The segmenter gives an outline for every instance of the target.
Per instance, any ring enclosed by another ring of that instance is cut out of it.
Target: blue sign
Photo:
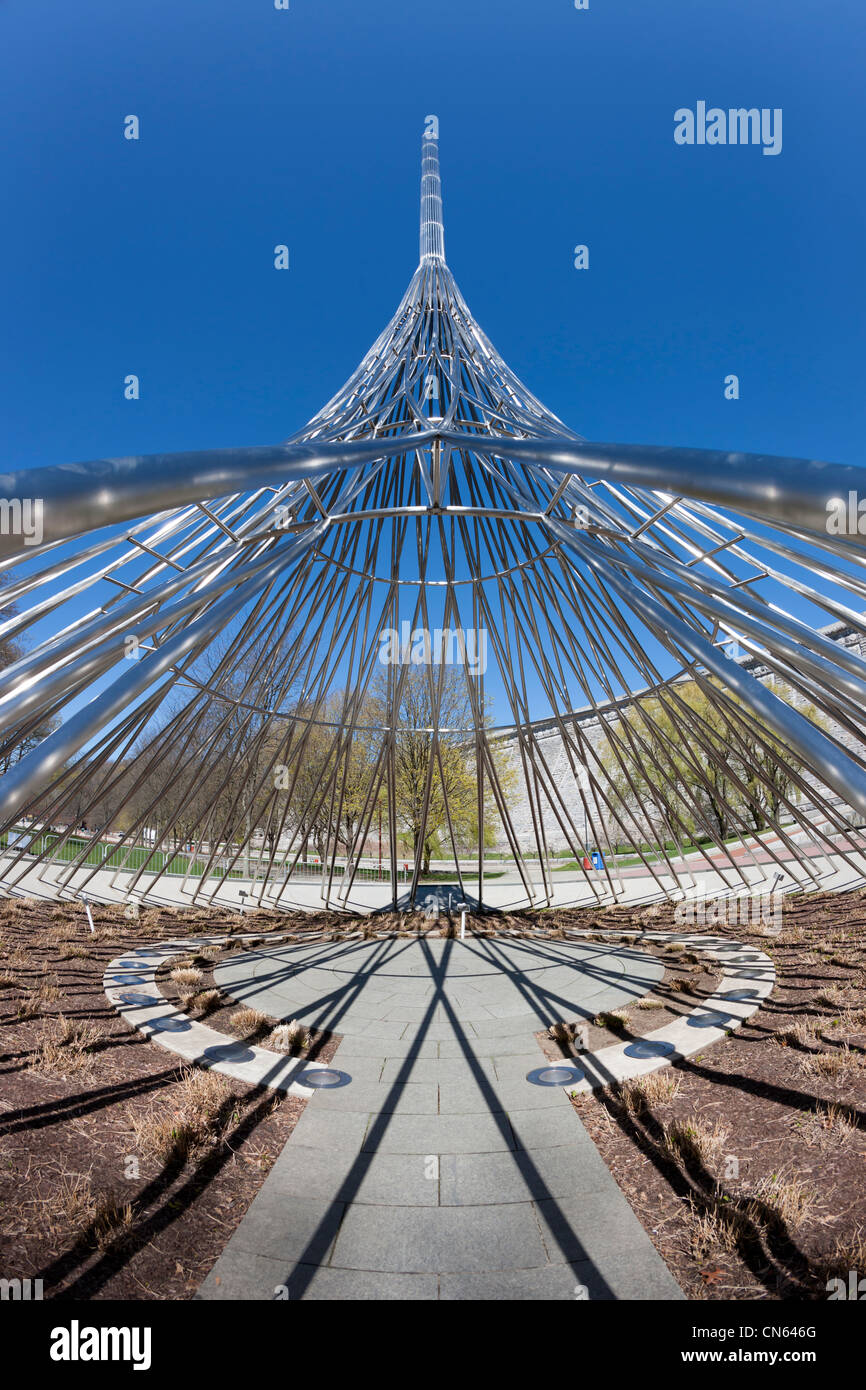
[[[597,850],[593,850],[591,856],[593,868],[597,870],[602,870],[604,867],[604,861],[602,853]]]

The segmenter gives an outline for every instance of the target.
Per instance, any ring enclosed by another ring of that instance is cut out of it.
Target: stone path
[[[575,1299],[677,1299],[683,1296],[584,1130],[561,1084],[536,1087],[526,1076],[546,1063],[533,1034],[551,1018],[586,1018],[640,996],[662,975],[661,964],[638,950],[613,948],[601,942],[395,939],[270,948],[216,967],[220,988],[279,1017],[292,1017],[345,1035],[332,1065],[351,1076],[350,1084],[314,1094],[263,1187],[197,1295],[205,1299]]]

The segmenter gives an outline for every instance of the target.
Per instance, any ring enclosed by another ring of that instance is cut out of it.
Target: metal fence
[[[220,879],[318,882],[330,874],[332,868],[318,859],[270,864],[269,857],[251,855],[248,872],[244,856],[238,862],[232,854],[198,855],[180,850],[166,851],[143,844],[112,844],[103,840],[94,845],[79,836],[64,837],[62,833],[19,826],[0,834],[0,845],[5,850],[40,859],[44,862],[121,872],[143,872],[178,877],[207,877]],[[356,866],[354,873],[355,882],[391,882],[390,868],[384,864]],[[347,863],[333,865],[333,880],[342,880],[347,872]],[[411,871],[398,867],[397,882],[404,883],[411,879]]]

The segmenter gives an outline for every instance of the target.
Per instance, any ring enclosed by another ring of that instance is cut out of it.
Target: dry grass
[[[814,1045],[816,1041],[816,1022],[810,1019],[801,1019],[795,1023],[787,1025],[773,1034],[774,1039],[781,1044],[786,1046],[791,1044],[801,1047],[809,1047]]]
[[[861,1277],[866,1276],[866,1240],[862,1227],[857,1227],[852,1234],[838,1236],[833,1247],[824,1258],[821,1269],[827,1278],[846,1278],[853,1271]]]
[[[548,1032],[549,1037],[567,1048],[571,1045],[575,1037],[578,1025],[574,1023],[569,1023],[562,1021],[557,1021],[550,1025]]]
[[[664,1001],[649,997],[645,997],[637,1001],[637,1007],[644,1010],[663,1009],[665,1005]]]
[[[835,1102],[830,1102],[821,1106],[817,1112],[825,1131],[832,1134],[843,1142],[849,1138],[858,1131],[858,1116],[854,1108]]]
[[[683,1162],[698,1162],[708,1167],[723,1151],[730,1132],[728,1126],[718,1119],[711,1124],[699,1116],[694,1116],[688,1119],[675,1119],[665,1127],[664,1136],[665,1146],[674,1157]]]
[[[653,1105],[666,1103],[674,1099],[679,1093],[682,1083],[680,1075],[666,1067],[624,1083],[619,1090],[619,1096],[627,1112],[631,1114],[640,1114]]]
[[[746,1217],[758,1223],[766,1220],[765,1209],[769,1208],[772,1213],[790,1229],[794,1229],[812,1214],[819,1203],[817,1193],[806,1182],[784,1171],[763,1177],[755,1187],[753,1195],[747,1203],[745,1209]]]
[[[94,1063],[93,1051],[106,1035],[104,1029],[89,1021],[69,1019],[61,1013],[48,1024],[30,1062],[31,1070],[65,1076],[92,1070]]]
[[[191,1002],[196,1011],[205,1015],[211,1012],[218,1006],[222,999],[222,992],[218,989],[213,988],[199,992],[194,995]]]
[[[51,1185],[49,1192],[36,1203],[40,1224],[51,1234],[62,1233],[78,1238],[87,1233],[92,1244],[99,1250],[103,1250],[123,1239],[134,1223],[134,1210],[131,1203],[122,1201],[115,1192],[107,1189],[94,1191],[90,1172],[83,1174],[63,1170]]]
[[[818,1002],[826,1007],[836,1009],[844,1006],[846,1001],[846,995],[838,986],[829,986],[817,995]]]
[[[92,1223],[97,1208],[89,1174],[62,1172],[52,1184],[48,1194],[38,1203],[43,1224],[52,1232],[59,1227],[78,1235]]]
[[[801,1059],[801,1065],[804,1075],[826,1077],[845,1077],[855,1074],[862,1066],[862,1058],[845,1044],[837,1051],[815,1053]]]
[[[266,1046],[280,1052],[295,1054],[309,1047],[310,1039],[308,1030],[297,1020],[292,1020],[286,1023],[282,1023],[273,1029],[266,1040]]]
[[[193,989],[202,984],[203,980],[202,970],[191,967],[175,967],[170,972],[170,978],[178,988]]]
[[[619,1033],[625,1030],[630,1025],[630,1016],[625,1008],[600,1012],[593,1020],[595,1026]]]
[[[692,1255],[699,1263],[718,1251],[732,1252],[745,1242],[765,1238],[780,1224],[793,1231],[811,1217],[819,1205],[818,1194],[803,1181],[787,1172],[779,1172],[761,1179],[751,1192],[733,1198],[719,1188],[698,1200],[690,1196],[686,1219]],[[845,1251],[843,1258],[852,1252]]]
[[[228,1081],[217,1073],[189,1068],[184,1072],[179,1085],[175,1109],[167,1114],[164,1103],[156,1102],[143,1114],[131,1116],[131,1125],[139,1152],[164,1164],[173,1161],[184,1162],[215,1134],[233,1093]]]
[[[699,1204],[690,1196],[686,1220],[689,1241],[693,1257],[700,1264],[719,1251],[730,1253],[749,1235],[754,1235],[742,1213],[734,1206],[724,1201],[721,1194],[703,1198]]]
[[[93,1236],[96,1246],[102,1250],[122,1240],[129,1231],[134,1222],[134,1210],[131,1202],[122,1202],[113,1191],[106,1191],[96,1195],[94,1214],[92,1220]]]
[[[240,1037],[251,1037],[259,1035],[272,1025],[272,1021],[268,1015],[261,1011],[251,1007],[245,1007],[238,1010],[227,1019],[227,1026],[231,1032]]]
[[[38,1017],[47,1012],[48,1005],[57,1001],[60,997],[60,991],[58,987],[48,982],[43,982],[36,989],[22,995],[16,1009],[16,1016],[19,1021],[26,1021]]]

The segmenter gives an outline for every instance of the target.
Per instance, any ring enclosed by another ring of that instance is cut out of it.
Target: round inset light
[[[190,1030],[191,1022],[182,1018],[164,1016],[152,1020],[148,1020],[148,1026],[157,1031],[177,1032]]]
[[[110,982],[115,985],[127,985],[148,983],[146,977],[142,975],[128,974],[113,975],[108,977]]]
[[[551,1064],[547,1066],[535,1069],[527,1074],[526,1080],[535,1085],[542,1086],[563,1086],[575,1084],[583,1080],[585,1074],[581,1069],[566,1065]]]
[[[718,997],[735,1002],[744,1002],[753,1000],[759,998],[759,992],[754,989],[744,989],[726,992]]]
[[[669,1056],[675,1052],[675,1047],[670,1042],[647,1040],[638,1040],[625,1047],[624,1054],[630,1057],[640,1059],[646,1059]]]
[[[319,1089],[340,1087],[349,1084],[353,1078],[348,1074],[333,1068],[318,1068],[316,1069],[306,1069],[297,1074],[294,1080],[307,1087]]]
[[[691,1015],[686,1021],[689,1026],[697,1028],[708,1028],[712,1027],[723,1028],[727,1027],[732,1021],[731,1015],[720,1012],[711,1012]]]
[[[226,1043],[228,1044],[215,1045],[204,1049],[202,1055],[204,1059],[214,1062],[245,1062],[254,1060],[255,1056],[253,1049],[242,1043]]]
[[[140,993],[124,993],[119,996],[120,1002],[137,1007],[152,1007],[164,1002],[161,998]]]

